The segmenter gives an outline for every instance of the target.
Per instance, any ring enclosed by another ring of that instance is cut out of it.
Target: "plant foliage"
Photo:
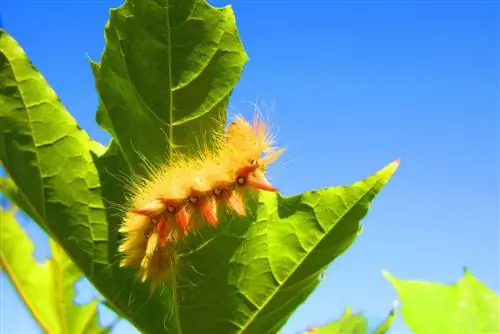
[[[49,239],[52,258],[42,263],[38,263],[33,256],[34,245],[28,236],[17,222],[15,218],[15,211],[5,211],[0,208],[0,266],[14,286],[25,305],[44,332],[57,334],[76,333],[109,333],[109,327],[103,328],[99,325],[98,319],[97,300],[93,300],[84,305],[76,305],[73,301],[75,297],[74,285],[82,276],[81,272],[67,256],[58,244]]]
[[[304,334],[369,334],[369,325],[368,321],[364,315],[360,313],[356,314],[353,314],[351,308],[347,307],[344,313],[340,318],[336,320],[317,327],[314,327],[305,331]],[[381,324],[379,324],[375,330],[370,333],[374,334],[382,334],[387,333],[396,315],[396,309],[392,309],[391,311]]]
[[[393,162],[373,175],[350,186],[321,189],[286,198],[276,194],[262,194],[249,218],[234,218],[223,223],[218,230],[208,229],[190,239],[181,253],[181,274],[173,285],[166,285],[150,296],[148,285],[139,283],[133,271],[118,268],[117,244],[120,238],[117,228],[121,218],[116,206],[124,203],[126,191],[122,176],[144,175],[144,160],[157,164],[168,162],[173,149],[194,155],[196,141],[205,141],[216,128],[224,124],[227,101],[247,59],[239,38],[231,7],[215,8],[202,1],[127,0],[121,7],[112,10],[106,29],[106,46],[100,62],[91,62],[100,102],[97,118],[98,123],[113,136],[106,147],[92,140],[74,119],[16,41],[5,30],[0,30],[0,160],[9,177],[0,184],[7,195],[51,235],[115,310],[145,333],[175,332],[182,333],[272,333],[278,331],[293,312],[317,286],[319,274],[355,240],[370,203],[394,173],[399,163]]]
[[[447,285],[439,283],[398,279],[387,272],[383,273],[396,290],[402,302],[402,308],[401,313],[406,323],[414,333],[440,334],[444,333],[465,334],[475,333],[480,334],[487,334],[500,333],[500,297],[476,278],[466,269],[462,278],[453,284]]]

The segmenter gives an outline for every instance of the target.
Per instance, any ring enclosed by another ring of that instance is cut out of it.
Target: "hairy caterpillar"
[[[153,289],[169,275],[174,261],[175,246],[196,227],[197,223],[202,222],[217,227],[219,222],[218,213],[222,209],[229,209],[242,216],[246,215],[245,198],[257,190],[270,191],[277,191],[265,177],[266,166],[277,160],[285,149],[273,149],[271,136],[265,123],[257,116],[251,124],[241,117],[237,117],[228,127],[224,135],[220,136],[215,149],[202,151],[198,156],[192,157],[178,156],[166,165],[152,172],[150,178],[136,184],[133,188],[128,209],[119,231],[125,235],[118,251],[123,254],[120,267],[137,267],[142,281],[150,280]]]

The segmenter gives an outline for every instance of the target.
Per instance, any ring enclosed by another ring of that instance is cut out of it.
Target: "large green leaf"
[[[101,199],[98,194],[99,181],[97,172],[90,152],[100,149],[78,125],[61,103],[55,93],[31,63],[16,41],[3,30],[0,30],[0,159],[4,168],[16,185],[17,199],[16,204],[22,208],[31,208],[26,212],[39,223],[45,226],[51,235],[67,249],[71,251],[71,256],[79,265],[86,274],[92,276],[94,272],[93,260],[107,264],[106,252],[106,235],[105,216]]]
[[[263,194],[247,218],[226,217],[217,231],[208,226],[189,238],[180,253],[182,258],[177,281],[150,295],[148,286],[137,281],[134,270],[118,269],[117,245],[119,238],[117,227],[121,218],[113,208],[124,203],[125,190],[121,175],[141,171],[140,154],[155,164],[168,158],[173,147],[190,153],[207,132],[218,131],[225,117],[223,106],[240,74],[246,56],[239,41],[230,8],[215,9],[200,1],[171,1],[166,7],[163,1],[144,0],[127,2],[111,14],[112,18],[107,28],[107,44],[101,63],[93,65],[101,102],[97,120],[115,136],[103,155],[103,147],[95,143],[81,130],[16,42],[5,31],[0,33],[0,158],[18,190],[25,198],[45,226],[117,312],[145,333],[173,332],[192,333],[275,333],[318,284],[318,276],[330,262],[346,250],[358,234],[360,221],[366,213],[370,203],[395,170],[397,163],[393,163],[372,176],[351,186],[317,190],[288,198],[273,194]],[[164,68],[165,58],[171,64]]]
[[[282,327],[293,312],[319,284],[319,276],[333,260],[347,249],[358,235],[360,228],[359,222],[366,213],[371,201],[391,176],[397,166],[396,162],[389,165],[374,175],[349,187],[341,187],[318,190],[287,198],[272,194],[261,194],[257,208],[252,211],[253,216],[243,219],[232,216],[222,222],[218,231],[208,227],[191,236],[184,248],[178,249],[182,257],[181,272],[174,285],[169,286],[154,295],[165,304],[161,309],[150,306],[153,300],[131,301],[128,309],[134,314],[135,309],[147,308],[151,312],[147,315],[150,322],[164,321],[166,331],[190,333],[275,333]],[[125,291],[134,291],[135,287],[129,280],[122,280],[115,284]],[[105,188],[116,189],[117,185],[108,184]],[[140,293],[133,292],[132,296],[140,297]]]
[[[254,217],[243,219],[232,217],[222,222],[219,230],[213,230],[209,226],[190,238],[181,253],[181,273],[173,286],[167,286],[162,297],[165,303],[170,302],[167,314],[150,314],[150,321],[157,321],[157,316],[165,320],[166,331],[190,333],[275,333],[281,328],[297,306],[301,304],[319,283],[319,276],[331,262],[348,248],[359,233],[360,227],[359,223],[366,213],[371,201],[392,175],[398,164],[394,162],[375,174],[350,186],[317,190],[286,198],[273,194],[261,194]],[[122,286],[126,287],[126,282],[121,281]],[[140,307],[136,303],[130,307]],[[157,311],[151,307],[152,313]]]
[[[128,305],[131,291],[118,291],[122,286],[115,283],[124,281],[134,286],[134,278],[112,270],[116,247],[107,240],[114,240],[117,232],[107,224],[101,191],[98,171],[94,163],[96,158],[104,153],[102,145],[92,141],[66,110],[45,80],[31,63],[22,49],[13,38],[4,31],[0,31],[0,159],[5,170],[15,185],[15,189],[10,181],[5,180],[2,191],[19,207],[25,209],[27,214],[48,231],[50,236],[61,245],[89,279],[120,315],[124,315],[139,328],[153,330],[157,324],[150,323],[144,314],[151,314],[147,308],[130,315]],[[166,308],[155,298],[150,304],[161,312]],[[135,284],[140,289],[147,290]]]
[[[466,269],[463,276],[457,283],[448,285],[429,282],[404,280],[398,279],[384,271],[385,277],[392,283],[402,302],[402,315],[406,323],[415,334],[452,334],[468,334],[472,333],[483,334],[500,333],[500,296],[491,290],[476,278]]]
[[[73,301],[75,297],[74,284],[82,277],[81,273],[58,244],[49,239],[52,258],[42,263],[37,263],[33,256],[34,246],[32,242],[16,221],[14,211],[5,211],[0,209],[0,264],[30,312],[44,332],[53,334],[64,333],[108,333],[110,328],[103,328],[99,325],[97,309],[98,301],[94,300],[84,305],[76,305]]]
[[[238,80],[247,57],[239,38],[231,6],[219,9],[211,6],[204,0],[128,0],[121,7],[111,10],[109,23],[106,27],[106,47],[99,63],[92,63],[97,88],[100,94],[100,106],[97,119],[101,126],[111,133],[130,170],[138,171],[141,167],[142,159],[138,152],[150,162],[164,162],[173,148],[186,151],[194,147],[193,142],[200,139],[202,131],[207,135],[216,127],[224,126],[227,98]]]

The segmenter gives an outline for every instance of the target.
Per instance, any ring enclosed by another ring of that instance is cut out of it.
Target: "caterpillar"
[[[215,148],[201,150],[198,155],[189,157],[180,155],[170,160],[168,164],[151,171],[151,176],[132,186],[131,194],[126,213],[119,230],[124,236],[118,249],[122,256],[120,267],[137,267],[139,278],[144,282],[149,279],[153,290],[157,285],[168,277],[175,262],[175,247],[190,233],[196,228],[199,222],[207,223],[215,228],[219,223],[219,212],[224,209],[230,210],[241,216],[246,215],[245,198],[254,195],[260,190],[274,192],[278,191],[267,179],[265,175],[267,166],[277,160],[284,150],[275,148],[267,126],[260,117],[256,116],[251,124],[239,115],[216,140]]]

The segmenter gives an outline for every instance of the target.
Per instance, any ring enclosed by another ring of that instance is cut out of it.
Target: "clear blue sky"
[[[282,331],[287,334],[336,318],[347,304],[376,321],[384,317],[397,297],[392,287],[381,275],[382,268],[401,278],[429,280],[450,283],[460,278],[464,265],[494,290],[500,291],[499,142],[499,4],[492,1],[383,1],[234,1],[233,5],[242,39],[250,57],[232,99],[234,110],[249,112],[245,102],[261,101],[266,107],[262,110],[278,129],[278,140],[290,149],[272,172],[273,180],[286,196],[319,187],[347,184],[368,176],[397,157],[401,157],[401,165],[394,177],[375,201],[364,223],[364,232],[350,249],[329,268],[324,282],[297,311]],[[97,98],[86,54],[97,61],[104,46],[103,30],[110,8],[119,5],[121,1],[66,1],[2,0],[1,9],[5,28],[18,40],[81,125],[93,137],[104,142],[108,137],[94,122]],[[7,281],[2,277],[3,328],[6,333],[39,332]],[[37,259],[48,256],[45,238],[34,223],[22,222],[37,243]],[[391,333],[408,333],[400,318]],[[134,333],[129,324],[121,323],[115,332]],[[83,283],[81,300],[88,298],[90,288]]]

